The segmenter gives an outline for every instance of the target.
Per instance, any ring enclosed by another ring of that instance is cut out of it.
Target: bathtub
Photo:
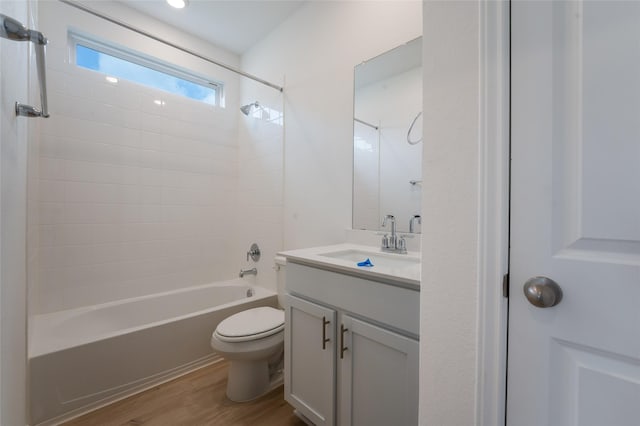
[[[143,390],[220,359],[210,348],[210,335],[220,321],[232,314],[256,306],[277,306],[276,293],[260,287],[249,286],[245,280],[235,279],[163,293],[30,317],[30,340],[29,351],[31,424],[54,424]]]

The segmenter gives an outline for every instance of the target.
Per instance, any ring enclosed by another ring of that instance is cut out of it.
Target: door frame
[[[480,2],[479,33],[480,94],[478,184],[478,287],[476,393],[475,416],[477,426],[506,425],[508,300],[503,293],[503,280],[506,275],[506,289],[508,297],[509,246],[510,143],[510,0],[489,0]]]

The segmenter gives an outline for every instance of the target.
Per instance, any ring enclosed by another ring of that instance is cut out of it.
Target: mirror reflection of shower
[[[421,214],[421,187],[419,183],[422,176],[422,135],[424,114],[420,113],[422,106],[422,39],[418,38],[356,65],[354,71],[354,122],[353,157],[354,158],[352,228],[379,231],[382,217],[390,213],[399,219],[396,230],[406,233],[410,231],[408,219]]]

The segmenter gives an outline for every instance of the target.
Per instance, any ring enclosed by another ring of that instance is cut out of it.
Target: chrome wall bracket
[[[15,107],[16,115],[25,117],[34,118],[40,118],[38,117],[48,118],[50,115],[43,115],[42,111],[39,110],[32,106],[16,102]]]
[[[36,62],[41,98],[41,110],[34,107],[16,102],[15,106],[16,116],[21,116],[35,118],[40,117],[47,118],[49,117],[47,100],[45,54],[45,47],[48,42],[47,38],[40,32],[28,29],[18,21],[6,15],[0,14],[0,37],[15,41],[22,41],[33,42],[35,46]]]

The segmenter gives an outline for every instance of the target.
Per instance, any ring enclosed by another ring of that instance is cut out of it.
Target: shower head
[[[240,107],[241,112],[245,115],[248,116],[250,113],[253,107],[258,108],[262,108],[262,106],[257,101],[254,102]]]

